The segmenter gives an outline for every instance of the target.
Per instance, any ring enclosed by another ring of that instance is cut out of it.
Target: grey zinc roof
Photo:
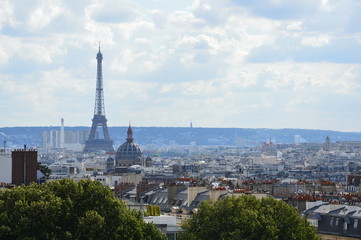
[[[312,208],[305,211],[307,215],[312,214],[322,214],[320,215],[327,214],[337,217],[343,217],[347,216],[351,218],[361,218],[361,206],[356,206],[333,204],[323,204],[325,205],[316,206]]]
[[[167,197],[168,193],[167,194],[167,189],[161,189],[159,190],[154,192],[154,193],[150,198],[149,203],[154,203],[152,202],[156,199],[159,200],[157,199],[164,197],[162,198]]]
[[[155,194],[158,190],[159,192],[159,189],[155,190],[154,189],[150,190],[142,194],[143,195],[149,196]]]
[[[160,206],[161,210],[166,212],[169,211],[170,211],[170,207],[171,207],[168,203],[168,198],[167,200],[168,194],[167,189],[161,189],[157,191],[155,190],[153,194],[150,198],[148,202],[149,204],[154,205]]]
[[[188,198],[188,189],[185,189],[181,191],[176,194],[175,197],[177,199],[187,200]]]
[[[126,190],[122,192],[122,196],[127,197],[129,197],[131,195],[135,195],[136,193],[136,189],[134,186],[133,188]]]
[[[328,204],[324,204],[326,205],[321,205],[315,208],[313,211],[315,213],[325,214],[338,209],[341,209],[345,206],[343,205],[338,205]]]
[[[200,202],[204,200],[206,201],[210,199],[210,193],[208,190],[197,194],[196,198],[194,199],[190,205],[190,209],[197,208],[199,204],[200,203],[202,203]]]
[[[355,218],[361,218],[361,207],[357,207],[359,208],[354,212],[350,214],[350,217]]]
[[[331,211],[330,214],[340,216],[345,216],[358,210],[361,209],[360,207],[356,206],[343,206],[345,207],[341,208]]]

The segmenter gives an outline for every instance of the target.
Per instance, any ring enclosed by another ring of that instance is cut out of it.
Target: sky
[[[96,75],[96,55],[100,41],[103,58],[103,71],[105,111],[109,126],[125,126],[130,122],[135,126],[186,127],[192,122],[194,127],[278,128],[298,128],[361,132],[361,12],[360,0],[195,0],[89,0],[0,0],[0,127],[23,126],[60,126],[60,119],[64,118],[66,126],[90,126],[94,111]]]

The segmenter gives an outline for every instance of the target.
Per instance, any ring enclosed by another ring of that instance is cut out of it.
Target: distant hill
[[[135,141],[142,145],[152,144],[159,145],[168,145],[171,143],[181,145],[189,145],[192,141],[199,145],[222,145],[235,146],[237,139],[245,139],[248,146],[258,145],[263,142],[268,141],[270,137],[274,143],[294,143],[296,134],[298,140],[316,143],[320,143],[325,142],[326,137],[329,136],[332,142],[341,141],[361,141],[361,132],[342,132],[326,130],[292,129],[261,129],[239,128],[202,128],[168,127],[133,127],[133,133]],[[6,134],[8,144],[14,146],[21,146],[25,144],[32,146],[41,146],[41,135],[43,131],[60,130],[59,126],[42,127],[8,127],[0,128],[0,132]],[[116,147],[125,141],[126,135],[127,127],[109,127],[110,134]],[[79,127],[65,127],[65,131],[91,130],[89,127],[77,126]],[[5,139],[0,133],[0,140],[2,143]]]

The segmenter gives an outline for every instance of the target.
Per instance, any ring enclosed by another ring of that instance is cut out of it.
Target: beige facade
[[[360,238],[355,238],[342,236],[338,236],[325,234],[318,234],[322,240],[360,240]]]
[[[198,193],[200,193],[206,191],[207,191],[207,187],[203,186],[191,186],[189,187],[188,188],[188,197],[187,202],[188,200],[187,206],[189,207],[190,205],[196,197]]]

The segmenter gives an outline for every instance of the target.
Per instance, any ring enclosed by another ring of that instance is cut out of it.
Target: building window
[[[331,217],[330,220],[330,226],[332,226],[333,225],[334,217]]]
[[[357,228],[358,226],[358,221],[360,220],[356,219],[354,221],[354,228]]]
[[[336,218],[335,225],[338,226],[339,224],[339,218]]]

